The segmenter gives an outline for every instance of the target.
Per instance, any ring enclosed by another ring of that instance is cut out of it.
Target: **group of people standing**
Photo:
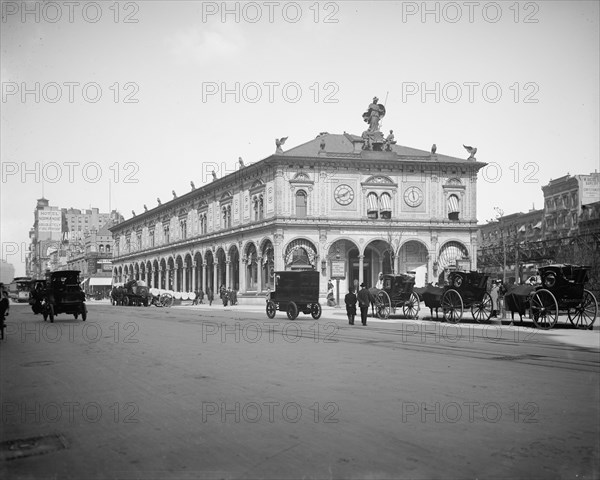
[[[356,304],[358,303],[360,311],[362,325],[367,326],[367,320],[368,310],[372,300],[372,296],[365,283],[360,283],[360,289],[356,295],[354,286],[349,287],[349,291],[345,296],[345,302],[348,319],[350,325],[354,325],[355,317],[357,313],[357,309]]]
[[[237,291],[230,288],[226,288],[225,285],[221,285],[219,292],[219,296],[223,302],[223,306],[227,306],[229,304],[234,305],[238,305],[237,295]],[[196,293],[196,297],[193,303],[195,305],[204,304],[205,292],[200,288]],[[206,293],[206,298],[209,305],[212,306],[212,302],[214,301],[214,294],[211,288],[207,286]]]

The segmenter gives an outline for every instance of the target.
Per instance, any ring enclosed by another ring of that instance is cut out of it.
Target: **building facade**
[[[576,263],[584,263],[595,268],[594,258],[600,254],[600,231],[598,219],[598,206],[600,202],[600,174],[596,172],[587,175],[565,176],[552,180],[542,188],[544,199],[544,209],[506,215],[479,227],[479,266],[484,272],[500,276],[509,282],[523,279],[537,272],[537,268],[546,264],[559,262]]]
[[[37,201],[36,208],[34,212],[34,224],[30,231],[30,244],[28,256],[26,260],[26,269],[27,275],[36,278],[43,278],[47,270],[57,270],[74,269],[81,270],[84,276],[96,270],[95,264],[100,260],[105,261],[112,257],[113,243],[112,235],[108,228],[111,223],[116,223],[123,220],[122,216],[114,210],[110,213],[100,213],[98,207],[83,211],[71,208],[67,209],[49,205],[49,200],[42,198]],[[102,267],[106,271],[111,275],[110,268]]]
[[[221,285],[237,290],[240,303],[260,297],[273,288],[274,272],[282,270],[311,269],[321,272],[320,292],[325,297],[327,281],[336,273],[341,280],[340,290],[361,282],[373,287],[379,272],[415,272],[419,283],[436,280],[445,269],[455,268],[457,261],[466,268],[476,269],[477,234],[476,203],[477,172],[484,165],[473,158],[466,160],[396,145],[391,139],[380,140],[377,123],[370,123],[369,130],[360,135],[322,133],[313,140],[284,152],[279,143],[275,154],[144,212],[112,227],[115,244],[113,275],[115,283],[137,278],[144,280],[152,287],[183,292],[211,289],[216,292]]]

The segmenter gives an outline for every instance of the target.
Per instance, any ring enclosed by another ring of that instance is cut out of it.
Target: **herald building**
[[[379,272],[415,272],[417,286],[434,281],[452,268],[476,269],[478,227],[476,216],[477,173],[485,164],[474,159],[476,149],[469,147],[470,157],[465,159],[438,154],[434,145],[430,152],[398,145],[392,131],[385,137],[378,125],[386,110],[375,97],[362,117],[369,126],[361,135],[321,133],[313,140],[284,151],[285,139],[277,139],[275,153],[255,163],[240,168],[199,188],[192,187],[189,192],[157,205],[110,228],[115,241],[113,260],[113,281],[122,282],[133,278],[144,280],[152,287],[182,292],[192,292],[210,287],[215,293],[221,285],[237,290],[240,303],[264,302],[264,294],[274,289],[274,271],[311,269],[321,272],[320,292],[325,296],[329,278],[339,278],[342,295],[350,285],[363,283],[373,287]]]

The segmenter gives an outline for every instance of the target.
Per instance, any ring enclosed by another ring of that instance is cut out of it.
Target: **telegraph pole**
[[[507,259],[506,242],[503,228],[500,229],[503,249],[503,283],[506,284],[506,263]],[[504,216],[504,211],[498,207],[494,207],[494,209],[497,213],[496,217],[498,221],[500,227],[500,219]]]

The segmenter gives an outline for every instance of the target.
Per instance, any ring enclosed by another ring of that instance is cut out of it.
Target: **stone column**
[[[359,262],[359,285],[363,283],[364,281],[364,277],[363,273],[364,267],[364,255],[360,255],[358,256]]]
[[[207,266],[206,261],[203,261],[202,266],[202,285],[201,283],[202,290],[206,293],[207,286],[206,279],[206,268]]]
[[[247,263],[248,259],[245,255],[244,256],[240,256],[240,280],[239,278],[240,283],[239,288],[240,286],[240,293],[246,293],[247,290],[246,285],[246,275]]]
[[[185,264],[184,265],[183,270],[183,274],[184,290],[182,291],[189,292],[190,290],[191,280],[189,277],[190,274],[192,269],[191,267]]]
[[[193,261],[192,272],[192,291],[195,292],[196,292],[197,288],[197,261]]]
[[[217,296],[220,285],[218,285],[218,262],[214,260],[213,265],[213,285],[212,290],[213,288],[213,293]]]
[[[257,277],[257,290],[259,293],[262,292],[263,288],[262,283],[262,277],[263,257],[258,255],[257,260],[257,270],[258,268]]]
[[[234,285],[232,285],[232,267],[231,262],[228,258],[226,261],[226,287],[228,288],[232,288],[233,290]]]
[[[175,265],[173,271],[173,290],[176,292],[180,291],[179,290],[179,283],[178,279],[179,267],[178,265]]]

